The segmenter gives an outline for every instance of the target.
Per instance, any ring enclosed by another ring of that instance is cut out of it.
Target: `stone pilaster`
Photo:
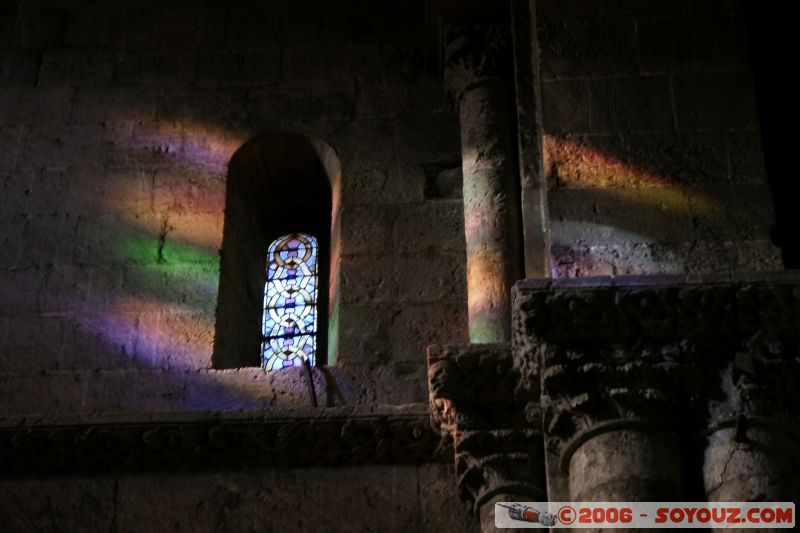
[[[503,26],[471,26],[461,25],[445,27],[445,63],[444,76],[447,89],[458,106],[461,132],[464,212],[467,256],[468,312],[470,342],[501,342],[510,340],[510,288],[521,276],[520,225],[519,202],[513,115],[511,111],[511,89],[513,82],[511,41],[508,28]]]
[[[546,496],[544,488],[544,468],[541,431],[541,417],[538,407],[519,385],[518,373],[514,372],[509,343],[458,346],[430,346],[428,352],[430,401],[433,425],[453,440],[455,465],[461,498],[472,503],[475,513],[480,519],[483,531],[494,531],[494,502],[499,501],[543,501]]]

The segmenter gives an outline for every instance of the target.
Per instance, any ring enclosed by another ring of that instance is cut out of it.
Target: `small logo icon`
[[[518,503],[515,503],[509,506],[498,503],[497,505],[507,509],[509,517],[515,520],[534,523],[538,523],[544,526],[553,526],[557,523],[557,518],[555,514],[540,511],[532,507],[524,506]]]

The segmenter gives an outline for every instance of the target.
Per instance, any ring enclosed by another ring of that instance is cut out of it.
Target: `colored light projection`
[[[303,365],[305,360],[314,365],[317,325],[317,297],[318,283],[317,268],[318,248],[316,239],[310,235],[297,233],[283,236],[271,243],[268,250],[267,279],[265,288],[262,333],[264,339],[262,345],[262,367],[267,370],[278,370],[289,367]]]
[[[712,225],[719,224],[720,206],[717,199],[667,174],[691,167],[693,154],[681,155],[685,160],[675,161],[676,154],[665,155],[660,163],[670,167],[661,171],[656,168],[567,137],[546,134],[543,139],[544,165],[548,180],[562,193],[567,192],[570,204],[550,216],[552,271],[553,277],[636,274],[681,273],[686,272],[689,249],[684,237],[661,228],[671,228],[689,234],[696,220]],[[591,209],[575,209],[575,205],[581,202],[591,205]]]
[[[543,138],[544,158],[543,164],[549,175],[557,167],[557,181],[570,188],[592,188],[601,189],[608,195],[637,204],[651,206],[675,213],[692,210],[702,215],[710,214],[717,206],[718,202],[713,198],[692,187],[681,183],[672,178],[645,166],[565,137],[545,134]]]
[[[106,155],[113,163],[99,181],[96,169],[79,167],[74,170],[75,202],[86,206],[86,214],[78,221],[77,238],[81,245],[79,260],[91,265],[86,310],[76,320],[78,327],[88,336],[107,346],[97,350],[122,353],[138,368],[162,370],[192,370],[208,368],[214,341],[214,320],[219,278],[219,250],[222,242],[226,165],[235,152],[253,134],[193,120],[142,120],[139,113],[117,110],[116,126],[109,128],[111,144],[125,149]]]

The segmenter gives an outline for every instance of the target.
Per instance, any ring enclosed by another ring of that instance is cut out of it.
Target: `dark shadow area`
[[[791,12],[789,4],[757,2],[753,0],[745,0],[745,6],[752,65],[766,167],[774,202],[777,226],[772,238],[782,251],[783,263],[786,268],[800,268],[800,211],[797,207],[797,202],[800,197],[800,181],[794,159],[797,146],[796,126],[798,115],[795,100],[799,89],[795,76],[796,52],[795,17]]]

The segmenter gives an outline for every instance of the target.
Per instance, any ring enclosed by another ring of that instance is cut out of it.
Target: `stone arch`
[[[213,368],[234,368],[260,365],[261,323],[267,246],[275,238],[286,233],[299,232],[315,235],[319,241],[320,289],[317,303],[319,308],[317,360],[320,364],[333,363],[336,344],[336,307],[338,290],[340,163],[336,152],[324,141],[308,135],[291,132],[274,132],[260,135],[250,140],[236,151],[229,162],[226,189],[224,225],[212,364]]]

